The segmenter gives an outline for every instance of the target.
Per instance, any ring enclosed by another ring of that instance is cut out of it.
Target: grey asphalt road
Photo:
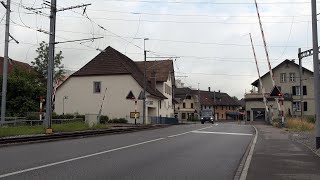
[[[232,180],[242,157],[247,147],[254,135],[254,130],[251,126],[232,124],[219,124],[207,124],[179,125],[166,128],[132,133],[66,140],[61,141],[13,146],[5,147],[0,148],[0,179],[15,179],[13,180],[26,179],[64,179],[68,180],[73,179],[79,180],[84,179],[135,179],[140,180],[163,179],[214,179],[221,180],[225,179]]]

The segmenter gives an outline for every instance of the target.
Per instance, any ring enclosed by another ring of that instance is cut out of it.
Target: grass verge
[[[9,127],[11,126],[0,127],[0,137],[4,137],[22,135],[41,134],[45,134],[45,128],[41,125],[37,126],[25,126]],[[97,126],[90,127],[86,124],[83,122],[69,122],[67,123],[57,124],[53,124],[52,126],[53,132],[65,132],[82,131],[86,130],[105,129],[110,128],[110,125],[101,124],[95,125]]]
[[[287,121],[287,126],[289,131],[295,131],[299,132],[306,131],[313,131],[315,128],[315,124],[311,122],[307,122],[309,121],[306,119],[302,119],[302,120],[299,118],[288,118]]]

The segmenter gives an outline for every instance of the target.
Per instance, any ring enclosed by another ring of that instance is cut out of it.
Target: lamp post
[[[68,96],[63,96],[63,116],[64,114],[64,104],[66,99],[68,99]]]

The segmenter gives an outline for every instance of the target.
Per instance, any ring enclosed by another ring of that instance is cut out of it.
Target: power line
[[[219,15],[201,14],[184,14],[166,13],[153,13],[145,12],[127,11],[121,11],[105,9],[87,9],[87,11],[95,11],[108,12],[125,14],[138,15],[158,16],[168,16],[187,17],[210,17],[221,18],[225,17],[230,18],[228,17],[237,18],[256,18],[256,16],[254,15]],[[292,16],[299,17],[310,17],[311,15],[302,14],[298,15],[296,14],[294,15],[265,15],[260,17],[264,17],[268,18],[283,17],[294,17]]]
[[[211,5],[209,4],[216,5],[254,5],[254,3],[250,2],[219,2],[201,1],[162,1],[156,0],[152,1],[148,0],[138,0],[140,1],[132,0],[109,0],[106,2],[119,2],[138,3],[159,3],[178,4],[202,4]],[[306,1],[297,1],[291,2],[287,1],[283,1],[281,2],[275,1],[273,2],[260,2],[259,4],[271,5],[275,4],[279,5],[284,4],[284,5],[297,4],[310,4],[310,2]]]

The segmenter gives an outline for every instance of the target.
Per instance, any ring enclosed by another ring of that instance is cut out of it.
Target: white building
[[[135,62],[126,56],[111,47],[108,47],[94,58],[78,71],[73,74],[57,89],[55,101],[55,111],[57,114],[68,113],[72,114],[76,113],[83,114],[98,114],[98,113],[103,102],[102,110],[102,115],[106,115],[110,118],[126,118],[130,123],[134,123],[134,115],[135,109],[140,113],[140,117],[137,119],[137,123],[142,123],[143,109],[143,102],[141,97],[143,96],[144,62]],[[146,95],[147,99],[146,110],[147,124],[156,117],[174,117],[174,111],[172,97],[173,92],[174,76],[173,62],[170,60],[158,61],[147,62],[147,78]],[[135,105],[135,98],[137,101],[137,105]]]

